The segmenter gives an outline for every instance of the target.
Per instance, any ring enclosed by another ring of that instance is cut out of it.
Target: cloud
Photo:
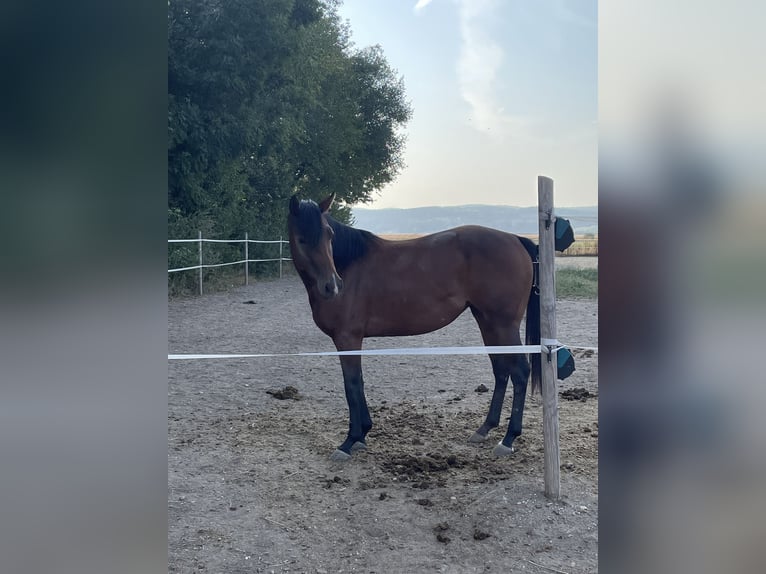
[[[526,110],[514,116],[504,107],[514,100],[513,93],[503,93],[513,87],[504,81],[501,85],[500,78],[506,59],[505,49],[501,39],[502,29],[498,24],[499,19],[509,17],[509,8],[506,0],[452,0],[458,11],[459,31],[459,52],[456,64],[457,81],[460,97],[468,106],[466,121],[467,125],[498,143],[511,139],[543,143],[554,137],[564,136],[579,139],[583,137],[581,130],[570,125],[563,125],[549,118],[532,115]],[[564,24],[586,27],[596,25],[573,11],[561,0],[545,0],[545,8],[549,16]],[[420,11],[434,0],[418,0],[414,11]],[[517,7],[511,11],[513,17],[524,18],[525,13]],[[586,137],[590,137],[590,130],[586,130]]]
[[[429,4],[434,0],[418,0],[417,4],[415,6],[413,11],[418,12],[425,8],[428,4]]]
[[[496,84],[497,76],[505,57],[502,47],[493,39],[489,30],[495,16],[497,5],[496,0],[458,0],[461,43],[457,67],[458,82],[461,96],[470,107],[470,126],[496,139],[503,139],[517,128],[524,124],[526,120],[506,114],[496,95]]]

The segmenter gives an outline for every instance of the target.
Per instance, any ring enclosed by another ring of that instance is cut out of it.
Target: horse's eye
[[[299,238],[298,241],[299,244],[303,245],[307,244],[306,243],[305,239],[301,238]]]

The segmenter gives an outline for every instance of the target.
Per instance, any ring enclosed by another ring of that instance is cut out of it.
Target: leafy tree
[[[316,199],[335,191],[338,202],[337,217],[348,220],[351,204],[370,202],[375,192],[394,178],[402,167],[404,140],[401,129],[411,116],[402,82],[388,64],[380,48],[353,49],[348,28],[341,23],[337,13],[338,2],[314,0],[168,0],[168,185],[169,235],[178,237],[196,229],[221,237],[240,237],[246,231],[264,238],[283,234],[288,197],[296,191]]]

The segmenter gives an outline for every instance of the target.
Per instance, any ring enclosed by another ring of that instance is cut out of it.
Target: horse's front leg
[[[360,356],[341,356],[340,360],[343,374],[345,393],[349,410],[349,431],[346,439],[331,456],[332,460],[342,461],[348,459],[353,451],[366,447],[365,439],[367,434],[372,427],[372,423],[364,393],[364,385],[362,373]],[[357,342],[336,340],[336,346],[339,351],[346,350],[357,350],[361,348],[361,338]]]

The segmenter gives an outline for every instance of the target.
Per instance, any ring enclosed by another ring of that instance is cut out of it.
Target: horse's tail
[[[524,237],[519,237],[519,239],[531,258],[533,263],[533,281],[527,306],[526,327],[526,334],[525,341],[527,345],[540,345],[540,300],[538,284],[538,272],[539,250],[537,245],[529,239]],[[531,390],[532,394],[541,390],[541,353],[530,353],[531,373]]]

